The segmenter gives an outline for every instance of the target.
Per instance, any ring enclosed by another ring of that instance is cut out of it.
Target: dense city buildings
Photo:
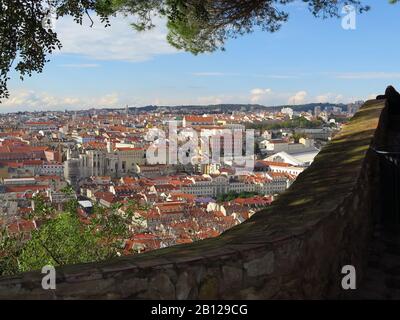
[[[269,108],[258,106],[157,107],[85,110],[81,111],[14,113],[0,115],[0,223],[11,233],[21,233],[28,240],[30,233],[40,227],[40,222],[31,215],[37,205],[34,200],[40,195],[47,205],[59,211],[63,210],[69,199],[77,199],[76,213],[84,221],[91,218],[94,209],[115,210],[122,216],[133,211],[133,217],[129,224],[130,234],[122,241],[121,254],[138,253],[215,236],[251,217],[255,212],[271,204],[311,164],[321,148],[356,110],[360,103],[348,105],[286,106],[282,108]],[[241,162],[251,160],[245,170],[237,170],[238,152]],[[250,142],[252,153],[244,153]],[[253,140],[245,140],[250,131]],[[72,192],[64,192],[68,187]]]

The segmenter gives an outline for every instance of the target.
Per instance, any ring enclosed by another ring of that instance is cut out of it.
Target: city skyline
[[[400,91],[400,70],[396,68],[399,44],[395,40],[400,0],[270,0],[0,0],[1,35],[0,80],[0,99],[0,300],[141,300],[134,315],[155,316],[216,315],[251,316],[253,300],[400,300]],[[23,82],[20,75],[32,75]]]
[[[177,51],[165,41],[166,30],[162,21],[157,20],[157,28],[149,32],[137,33],[130,28],[126,19],[120,17],[112,20],[111,27],[104,29],[97,20],[92,31],[87,20],[82,28],[68,19],[57,20],[56,29],[64,46],[61,52],[52,55],[42,74],[35,74],[21,82],[15,72],[11,73],[10,89],[11,97],[0,104],[0,112],[77,109],[114,107],[154,105],[176,105],[189,104],[202,105],[226,103],[255,103],[269,106],[318,102],[346,103],[371,98],[380,93],[387,84],[396,82],[400,75],[391,63],[396,57],[397,44],[391,42],[389,30],[395,29],[400,23],[395,18],[398,8],[384,3],[374,4],[369,12],[357,16],[356,30],[343,30],[340,19],[315,19],[300,2],[289,6],[290,19],[275,35],[260,31],[227,42],[226,51],[196,56]],[[387,50],[381,50],[384,43],[391,43]]]

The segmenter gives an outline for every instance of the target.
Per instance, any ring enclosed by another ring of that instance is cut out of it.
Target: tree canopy
[[[0,227],[0,276],[33,270],[39,270],[46,265],[58,266],[62,265],[92,262],[104,260],[121,255],[124,250],[124,241],[132,236],[131,225],[138,220],[134,217],[135,211],[147,208],[133,201],[127,201],[124,215],[119,210],[122,205],[118,204],[109,209],[96,205],[93,211],[87,219],[82,219],[77,212],[78,204],[76,199],[69,200],[64,205],[64,210],[60,212],[55,211],[40,195],[33,198],[35,208],[29,219],[33,218],[38,226],[27,238],[26,234],[12,232],[7,228]],[[65,189],[64,193],[69,193],[69,189]]]
[[[57,36],[56,30],[52,30],[48,23],[52,12],[56,20],[65,16],[72,16],[77,23],[82,24],[84,16],[99,15],[104,26],[109,26],[108,18],[119,13],[136,16],[136,21],[132,26],[139,31],[144,31],[154,27],[154,16],[161,16],[166,20],[169,31],[167,37],[168,42],[174,47],[196,54],[223,49],[226,40],[251,32],[256,28],[271,32],[276,32],[289,17],[285,7],[296,0],[45,0],[41,1],[33,0],[0,0],[0,43],[1,47],[0,62],[0,99],[7,98],[9,94],[7,87],[10,71],[13,67],[22,79],[26,76],[31,76],[33,72],[42,72],[50,54],[61,48],[62,44]],[[314,16],[323,18],[340,16],[341,10],[344,5],[354,5],[359,13],[370,9],[365,0],[302,0]],[[387,0],[394,4],[398,0]]]
[[[296,117],[292,119],[276,122],[277,121],[271,122],[250,123],[246,124],[246,128],[250,129],[263,130],[261,131],[268,130],[277,130],[287,128],[291,129],[300,128],[312,129],[313,128],[318,128],[322,126],[324,122],[319,119],[311,121],[302,116],[300,117]]]
[[[42,72],[45,64],[48,61],[47,56],[62,47],[55,31],[48,26],[52,11],[57,19],[64,16],[72,16],[76,22],[81,24],[84,16],[94,11],[101,17],[102,21],[107,23],[107,17],[113,13],[110,10],[112,1],[104,0],[48,0],[44,1],[32,0],[0,0],[0,98],[0,99],[8,97],[7,83],[9,79],[9,73],[12,66],[20,74],[21,80],[26,76],[31,76],[33,72]]]
[[[295,0],[164,0],[141,1],[133,0],[115,0],[112,9],[129,14],[138,16],[138,22],[133,26],[138,30],[144,30],[154,27],[151,12],[166,18],[169,32],[167,38],[170,44],[177,48],[196,54],[224,48],[224,44],[227,39],[233,38],[253,31],[255,27],[265,31],[272,32],[279,30],[282,24],[287,21],[289,14],[283,9]],[[355,0],[336,1],[316,0],[303,0],[313,15],[317,17],[339,17],[343,6],[354,5],[360,13],[369,10],[369,6],[361,4],[365,1]]]

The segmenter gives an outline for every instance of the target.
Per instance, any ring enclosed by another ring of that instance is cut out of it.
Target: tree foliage
[[[252,129],[256,129],[264,131],[267,130],[290,129],[301,128],[311,129],[315,128],[319,128],[325,123],[320,120],[309,120],[302,116],[296,117],[292,119],[276,122],[268,122],[252,123],[246,124],[246,128]]]
[[[234,201],[232,200],[243,198],[250,198],[252,197],[262,195],[256,192],[252,192],[244,191],[239,193],[235,191],[230,191],[230,192],[218,196],[217,198],[217,202],[220,203]]]
[[[270,32],[274,32],[280,29],[281,25],[290,17],[284,7],[295,1],[293,0],[161,0],[143,1],[137,0],[114,0],[113,9],[138,16],[138,22],[133,25],[139,31],[150,29],[154,26],[152,17],[156,14],[166,18],[169,31],[167,37],[170,44],[177,48],[196,54],[223,49],[227,39],[232,38],[248,33],[253,32],[255,28]],[[337,1],[315,0],[303,0],[315,17],[339,17],[343,6],[354,5],[360,13],[369,9],[368,5],[363,5],[361,0],[343,0]]]
[[[120,13],[136,16],[136,21],[132,26],[139,31],[144,31],[154,27],[154,16],[160,16],[166,20],[169,31],[167,37],[170,44],[179,49],[188,51],[196,54],[223,49],[227,39],[236,37],[251,32],[256,28],[271,32],[276,32],[289,17],[285,7],[296,0],[40,0],[0,0],[0,44],[1,48],[0,61],[0,100],[9,96],[7,86],[10,70],[14,67],[22,79],[26,76],[31,76],[33,72],[42,72],[50,54],[63,47],[55,30],[47,26],[46,22],[50,17],[50,13],[54,11],[54,18],[58,19],[70,15],[76,23],[81,24],[86,15],[91,21],[91,15],[98,15],[105,26],[109,26],[109,17]],[[355,5],[359,13],[370,9],[366,4],[369,0],[301,0],[306,4],[313,15],[324,18],[340,16],[341,8],[345,5]],[[398,0],[388,0],[394,4]]]
[[[22,251],[23,241],[22,234],[9,234],[6,228],[1,228],[0,231],[0,275],[11,275],[15,273],[15,271],[19,270],[19,257]]]
[[[43,266],[48,265],[56,266],[77,263],[82,263],[101,260],[107,257],[107,249],[97,244],[96,238],[79,220],[77,216],[69,213],[62,213],[55,218],[48,221],[39,229],[32,232],[32,238],[24,246],[19,257],[19,271],[40,270]]]
[[[77,200],[70,200],[62,212],[51,211],[52,215],[48,215],[49,207],[45,202],[43,197],[38,196],[34,198],[35,206],[33,218],[42,220],[40,227],[32,232],[29,240],[24,239],[23,234],[11,234],[6,229],[0,230],[0,275],[7,275],[30,270],[38,270],[47,265],[58,266],[62,265],[100,261],[120,255],[123,248],[124,240],[132,236],[130,228],[135,211],[145,208],[133,201],[128,202],[124,216],[119,210],[123,205],[117,204],[108,209],[96,205],[91,216],[87,219],[82,219],[77,213]],[[64,192],[70,192],[67,187]]]
[[[84,16],[89,14],[90,10],[96,12],[102,19],[102,21],[107,22],[107,18],[111,13],[110,8],[112,0],[47,0],[43,1],[35,0],[0,0],[0,46],[1,50],[0,57],[0,99],[8,97],[7,83],[9,79],[9,73],[12,67],[20,74],[21,80],[26,76],[31,76],[33,72],[42,72],[45,65],[48,61],[47,56],[62,47],[55,31],[47,27],[52,11],[57,19],[64,16],[72,16],[75,21],[81,24]]]

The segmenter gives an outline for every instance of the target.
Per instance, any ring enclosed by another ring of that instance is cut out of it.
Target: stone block
[[[274,254],[271,250],[270,252],[266,253],[263,257],[247,262],[244,265],[245,270],[247,271],[247,275],[251,277],[255,277],[272,274],[270,273],[274,272],[274,269],[275,259]]]

